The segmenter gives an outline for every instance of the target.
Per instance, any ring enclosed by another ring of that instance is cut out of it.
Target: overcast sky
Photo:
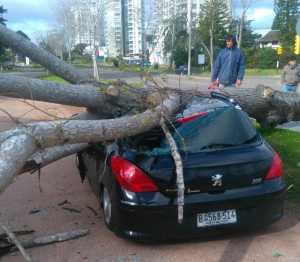
[[[8,20],[7,26],[14,30],[21,30],[34,40],[39,33],[49,30],[55,26],[55,10],[60,6],[55,4],[60,0],[0,0],[0,5],[3,5],[8,11],[4,17]],[[248,18],[253,20],[252,27],[258,32],[264,34],[271,27],[274,16],[273,9],[273,0],[252,0],[253,3],[248,13]],[[233,0],[238,2],[240,0]]]

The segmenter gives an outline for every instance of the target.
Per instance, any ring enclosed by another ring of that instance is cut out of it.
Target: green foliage
[[[243,48],[243,53],[245,57],[246,63],[246,68],[256,68],[257,64],[257,49],[255,48],[251,48],[251,47],[249,48]]]
[[[188,51],[177,47],[173,53],[174,61],[175,65],[177,66],[185,64],[189,63],[188,62]]]
[[[0,6],[0,24],[5,25],[5,23],[7,20],[2,17],[4,13],[8,12],[7,11],[6,8],[5,10],[3,6]]]
[[[53,75],[48,75],[50,76],[43,77],[40,79],[59,83],[67,83],[67,81],[66,81],[60,77]]]
[[[244,48],[243,51],[244,54],[246,59],[246,68],[265,69],[274,69],[276,68],[277,60],[277,54],[275,50],[271,48]]]
[[[9,63],[9,65],[10,63],[12,67],[13,65],[13,55],[11,51],[11,50],[4,48],[3,47],[2,52],[0,49],[0,66],[3,66],[4,70],[5,68],[5,62]]]
[[[300,170],[300,133],[281,129],[268,129],[266,130],[261,130],[262,134],[273,147],[280,155],[283,161],[285,179],[287,183],[291,188],[288,192],[288,199],[294,202],[300,202],[300,178],[299,174]]]
[[[118,68],[120,66],[120,62],[118,58],[112,57],[108,57],[107,59],[106,57],[106,62],[109,63],[111,63],[114,67]]]
[[[159,68],[159,64],[158,63],[154,63],[153,68],[156,70],[160,69]]]
[[[83,53],[85,49],[87,46],[87,44],[81,43],[80,43],[76,45],[72,51],[72,56],[79,57],[77,56],[81,56],[85,55]]]
[[[206,45],[206,46],[210,46],[210,30],[213,36],[214,42],[214,48],[217,49],[224,46],[225,38],[227,34],[230,24],[230,13],[228,9],[226,1],[222,0],[205,0],[205,2],[201,5],[201,9],[199,19],[199,33],[200,37]]]
[[[251,52],[255,52],[253,54],[248,56],[246,60],[247,60],[247,65],[249,62],[253,68],[266,69],[276,68],[277,61],[277,57],[276,50],[275,50],[271,48],[257,48],[259,49],[255,49]]]
[[[180,49],[185,50],[187,50],[188,42],[187,44],[188,39],[188,35],[186,29],[186,17],[184,16],[177,16],[165,22],[165,30],[164,45],[164,49],[163,51],[165,55],[171,53],[170,65],[171,63],[172,65],[175,59],[174,55],[179,55],[180,57]]]
[[[275,19],[274,19],[272,28],[279,30],[280,30],[280,41],[283,47],[283,49],[291,52],[293,51],[295,35],[296,35],[296,31],[295,29],[297,21],[299,10],[300,4],[300,0],[275,0],[274,5]]]

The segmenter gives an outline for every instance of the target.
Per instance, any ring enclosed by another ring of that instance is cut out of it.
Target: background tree
[[[68,54],[68,61],[71,62],[72,60],[72,48],[74,47],[75,43],[75,31],[74,18],[75,20],[74,14],[71,10],[73,0],[59,0],[57,4],[61,8],[57,8],[56,17],[58,25],[59,28],[62,33],[62,38],[64,47],[66,50]]]
[[[3,45],[0,44],[0,71],[4,70],[3,69],[2,64],[7,58],[8,56],[6,49]],[[6,20],[7,21],[3,16],[7,11],[3,6],[0,6],[0,24],[5,25]]]
[[[280,31],[280,42],[282,46],[285,53],[292,53],[293,51],[294,44],[296,32],[296,26],[299,10],[300,4],[300,0],[275,0],[274,5],[275,18],[273,24],[272,28]]]
[[[261,35],[254,32],[251,26],[252,20],[247,20],[246,17],[243,23],[243,29],[242,33],[243,37],[241,42],[240,40],[240,47],[241,49],[250,48],[255,48],[258,42],[258,41],[261,37]],[[236,34],[237,27],[240,22],[239,20],[233,19],[231,22],[229,32],[234,35]]]
[[[235,0],[237,1],[232,1],[232,5],[231,3],[233,21],[235,28],[232,32],[236,35],[237,43],[238,43],[238,47],[241,48],[242,46],[245,30],[244,30],[247,25],[247,13],[249,9],[253,2],[253,0]]]
[[[87,49],[89,52],[92,59],[93,66],[94,72],[94,78],[99,81],[99,74],[96,59],[96,50],[98,49],[100,41],[100,25],[101,17],[104,11],[101,7],[101,3],[97,1],[72,0],[64,0],[62,1],[58,1],[57,4],[59,11],[57,16],[58,18],[58,22],[62,29],[64,45],[68,52],[70,61],[71,57],[71,51],[75,44],[78,43],[78,38],[75,42],[76,35],[83,35],[87,36],[84,41],[84,44],[87,44]]]
[[[215,51],[224,45],[224,39],[228,31],[230,24],[231,16],[226,1],[220,0],[205,0],[205,2],[201,5],[201,9],[199,19],[199,32],[200,38],[205,50],[210,58],[210,64],[212,69],[214,57]]]
[[[38,37],[37,41],[39,45],[39,46],[58,57],[62,59],[63,57],[64,49],[63,36],[63,32],[54,30],[50,31],[49,31],[45,34]]]
[[[163,51],[165,56],[170,56],[170,65],[177,64],[175,65],[183,64],[187,63],[188,58],[187,51],[187,30],[186,25],[187,23],[186,16],[182,15],[177,15],[163,22],[164,24],[164,30],[163,34],[164,42],[164,47]]]
[[[8,11],[5,9],[4,8],[1,4],[0,9],[0,24],[5,25],[5,22],[8,20],[4,19],[3,15]]]

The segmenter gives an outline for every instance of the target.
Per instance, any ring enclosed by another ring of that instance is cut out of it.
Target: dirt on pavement
[[[259,261],[286,261],[295,262],[300,261],[300,216],[296,207],[288,207],[283,219],[266,229],[252,233],[234,234],[172,243],[140,244],[117,237],[105,227],[102,214],[98,207],[97,200],[90,189],[88,183],[81,184],[78,172],[75,166],[74,155],[50,165],[42,170],[40,182],[36,174],[26,174],[19,176],[16,180],[0,197],[0,221],[8,226],[13,230],[35,229],[35,236],[41,236],[76,229],[90,229],[90,235],[79,239],[28,250],[34,261],[53,262],[106,261],[136,261],[210,261],[214,262]],[[24,103],[13,99],[0,99],[0,108],[7,110],[14,116],[20,116],[29,110]],[[44,103],[37,104],[45,110],[51,108],[55,114],[61,114],[64,118],[82,110],[82,109]],[[4,262],[13,262],[24,261],[20,254],[16,252],[0,258]],[[3,112],[0,116],[0,129],[5,130],[13,125]],[[45,120],[50,118],[41,112],[29,112],[26,117],[36,120]],[[80,212],[72,212],[62,207],[68,207]],[[96,210],[97,214],[92,210]]]

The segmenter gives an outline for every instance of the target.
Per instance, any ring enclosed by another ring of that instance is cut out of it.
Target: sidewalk
[[[286,129],[298,132],[300,132],[300,121],[290,121],[292,122],[285,123],[276,127],[280,128],[285,129]]]

